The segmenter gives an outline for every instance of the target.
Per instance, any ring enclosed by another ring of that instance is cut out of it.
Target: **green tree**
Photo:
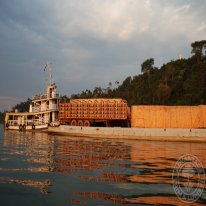
[[[198,63],[199,63],[203,55],[205,55],[204,52],[206,48],[206,40],[201,40],[203,41],[196,41],[192,43],[191,44],[192,49],[191,53],[192,53],[194,54],[196,58]]]
[[[145,60],[142,64],[142,70],[143,74],[125,78],[121,85],[117,81],[113,84],[116,86],[112,88],[111,81],[106,88],[95,87],[93,91],[89,92],[83,92],[82,95],[86,98],[97,98],[101,97],[106,98],[122,98],[127,100],[129,105],[175,105],[191,105],[206,104],[206,71],[205,67],[206,63],[206,40],[201,41],[192,43],[193,51],[194,55],[188,59],[174,60],[164,64],[158,70],[154,65],[154,59],[152,58]],[[72,97],[78,97],[82,96],[78,94],[75,96],[74,94]]]
[[[0,124],[4,123],[4,120],[5,112],[0,112]]]
[[[26,101],[22,102],[21,102],[14,107],[14,109],[16,109],[20,112],[28,112],[29,111],[29,107],[31,103],[31,99],[28,98]]]
[[[141,64],[141,72],[146,73],[150,72],[154,67],[153,68],[154,64],[154,60],[155,59],[151,58],[146,60]]]

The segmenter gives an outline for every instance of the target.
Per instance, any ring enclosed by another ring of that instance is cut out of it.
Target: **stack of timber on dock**
[[[140,106],[135,105],[131,107],[131,127],[142,128],[206,128],[206,105],[194,106]]]
[[[59,119],[62,123],[66,123],[75,126],[89,126],[92,124],[96,123],[100,123],[100,122],[105,124],[105,126],[111,126],[109,125],[115,122],[116,123],[125,124],[125,123],[128,119],[128,108],[127,101],[122,99],[104,99],[100,98],[102,99],[73,99],[68,102],[60,102],[59,105]]]

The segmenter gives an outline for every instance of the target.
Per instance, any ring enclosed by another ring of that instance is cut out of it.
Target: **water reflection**
[[[58,141],[56,151],[56,171],[60,171],[65,173],[70,172],[70,168],[76,169],[95,170],[106,166],[110,166],[114,165],[114,162],[109,162],[106,160],[114,161],[116,160],[129,159],[129,155],[130,147],[122,143],[114,144],[109,141],[101,141],[88,139],[76,138],[75,139],[71,138],[62,138],[63,139],[59,138]]]
[[[52,183],[52,181],[50,180],[46,180],[42,182],[41,181],[27,180],[20,180],[7,177],[3,178],[1,178],[1,181],[8,183],[12,184],[10,183],[18,184],[26,186],[30,186],[39,188],[41,193],[46,194],[48,193],[48,185],[49,187]]]
[[[3,154],[6,155],[15,155],[16,157],[20,157],[22,158],[24,162],[33,163],[32,165],[36,164],[40,164],[45,165],[41,167],[17,168],[21,170],[26,170],[48,172],[52,171],[53,167],[52,169],[54,158],[54,138],[50,137],[45,133],[36,133],[9,131],[5,131],[4,136],[4,145],[3,143],[4,149]]]
[[[27,187],[38,188],[43,195],[47,194],[47,198],[53,198],[56,194],[62,199],[72,205],[96,205],[98,202],[104,205],[111,204],[150,204],[162,204],[183,205],[175,195],[172,186],[172,172],[176,161],[184,154],[192,154],[198,157],[204,166],[206,165],[206,144],[202,143],[161,142],[116,140],[87,138],[78,138],[54,136],[50,136],[45,133],[21,133],[7,130],[4,134],[3,144],[0,159],[0,183],[15,184]],[[204,190],[203,196],[194,204],[203,205],[206,201],[206,194]],[[69,188],[69,193],[59,193],[57,189],[64,190]],[[194,183],[197,177],[195,175],[193,181]],[[69,182],[74,181],[72,185]],[[203,183],[200,187],[204,187]],[[182,174],[183,179],[185,174]]]

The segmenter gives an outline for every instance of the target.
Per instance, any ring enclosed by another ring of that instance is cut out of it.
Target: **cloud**
[[[85,3],[81,0],[77,0],[75,1],[61,1],[62,4],[51,2],[51,6],[50,9],[54,15],[50,17],[55,21],[55,26],[53,23],[53,28],[65,37],[75,37],[85,35],[92,36],[95,38],[102,39],[108,41],[123,41],[132,39],[143,33],[149,32],[157,38],[162,38],[166,39],[168,36],[182,34],[189,29],[195,28],[199,20],[205,21],[200,17],[204,17],[203,10],[200,8],[205,8],[206,2],[200,1],[201,7],[196,7],[197,10],[193,10],[195,4],[191,1],[184,1],[180,2],[176,1],[172,1],[172,3],[168,1],[155,0],[153,1],[149,0],[145,1],[129,0],[90,0]],[[186,33],[185,36],[191,36],[192,34]]]
[[[120,81],[130,75],[135,75],[140,73],[140,66],[143,61],[148,58],[153,57],[157,66],[176,58],[180,54],[185,57],[190,56],[190,46],[191,42],[204,39],[206,31],[206,1],[202,0],[175,0],[171,1],[167,0],[71,0],[35,0],[31,1],[25,0],[0,0],[0,7],[0,94],[1,96],[30,97],[33,92],[37,91],[42,83],[46,78],[41,69],[46,62],[52,62],[54,74],[62,94],[71,94],[87,88],[91,89],[98,85],[106,85],[110,82]]]
[[[133,1],[107,0],[103,1],[99,0],[91,0],[84,3],[80,0],[74,1],[61,1],[64,2],[60,6],[56,4],[52,8],[54,14],[53,18],[56,26],[52,27],[66,37],[72,37],[81,36],[82,34],[105,40],[127,40],[134,36],[133,35],[144,32],[148,29],[147,25],[150,17],[150,7],[148,3],[143,1]]]
[[[132,39],[142,33],[151,32],[158,37],[166,36],[170,34],[174,34],[181,33],[190,28],[197,25],[198,20],[201,25],[205,23],[204,18],[204,11],[206,4],[204,1],[199,1],[199,7],[196,6],[194,11],[194,3],[191,1],[175,1],[149,0],[145,1],[137,0],[87,0],[86,2],[82,0],[69,1],[65,0],[58,1],[50,0],[51,1],[46,0],[42,1],[38,0],[31,2],[23,0],[18,1],[18,4],[14,3],[16,1],[3,1],[1,18],[10,22],[12,29],[21,31],[23,36],[30,37],[32,41],[39,43],[45,42],[51,38],[62,38],[60,41],[71,38],[75,38],[87,35],[88,36],[98,39],[102,39],[107,41],[112,40],[117,40],[119,41]],[[164,31],[162,36],[162,32],[157,31]],[[186,36],[190,35],[188,32]]]

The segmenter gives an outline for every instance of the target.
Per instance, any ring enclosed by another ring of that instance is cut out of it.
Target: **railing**
[[[40,94],[38,95],[33,95],[32,98],[34,100],[42,99],[46,99],[47,97],[47,95],[45,94]]]
[[[42,99],[53,98],[59,98],[59,94],[57,93],[51,93],[50,95],[44,94],[33,95],[32,98],[34,100]]]
[[[32,112],[40,112],[41,110],[41,106],[34,106],[36,107],[32,107]]]
[[[33,124],[36,125],[40,125],[48,123],[49,122],[44,121],[44,119],[42,118],[38,119],[33,120]]]
[[[17,126],[18,124],[18,120],[8,120],[8,124],[12,126]]]
[[[17,126],[21,124],[24,125],[22,124],[29,125],[40,125],[49,123],[48,121],[44,121],[44,119],[42,118],[39,119],[29,120],[17,121],[19,120],[8,120],[8,124],[11,126]]]
[[[57,104],[52,104],[54,105],[44,105],[32,107],[32,111],[30,112],[42,112],[52,110],[57,110],[58,108]]]

